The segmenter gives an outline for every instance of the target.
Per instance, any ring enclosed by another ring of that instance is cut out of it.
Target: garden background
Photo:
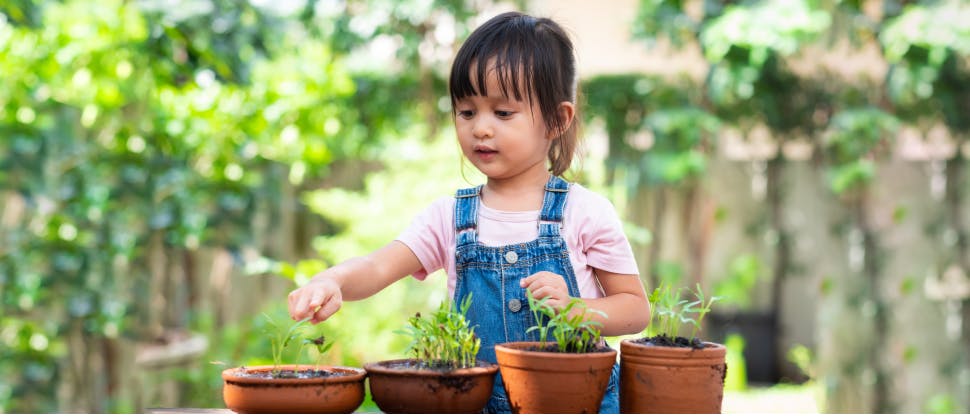
[[[268,318],[286,322],[285,295],[319,269],[386,244],[431,200],[480,180],[471,166],[461,164],[451,122],[446,80],[451,58],[471,28],[511,7],[557,18],[573,33],[580,65],[584,156],[568,177],[608,196],[622,213],[648,290],[665,281],[701,286],[720,297],[704,333],[732,347],[727,394],[782,383],[809,389],[819,412],[970,412],[970,109],[970,4],[956,0],[770,0],[470,1],[448,0],[3,0],[0,11],[0,412],[137,412],[156,407],[221,407],[221,369],[269,361]],[[440,272],[422,283],[410,278],[365,301],[350,303],[321,327],[336,342],[326,361],[351,366],[405,355],[406,340],[397,332],[413,312],[432,310],[446,295]]]

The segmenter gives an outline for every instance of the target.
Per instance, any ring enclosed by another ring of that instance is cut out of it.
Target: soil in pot
[[[244,378],[275,379],[307,379],[333,377],[343,375],[343,373],[335,371],[330,371],[323,369],[303,369],[305,368],[281,370],[276,374],[271,371],[248,371],[249,369],[245,367],[241,367],[239,372],[235,374]]]
[[[632,340],[632,342],[639,344],[669,347],[673,347],[699,349],[703,349],[708,346],[698,338],[689,339],[685,337],[670,337],[666,335],[658,335],[651,337],[643,338]]]
[[[490,398],[498,365],[480,362],[477,367],[455,369],[451,367],[428,367],[413,359],[400,359],[365,364],[372,398],[381,410],[386,413],[480,413]]]
[[[720,413],[726,372],[725,347],[720,344],[701,342],[696,339],[659,339],[655,337],[636,340],[625,340],[621,342],[620,408],[622,413]]]
[[[553,342],[553,353],[539,346],[539,342],[514,342],[495,345],[496,356],[511,408],[516,413],[597,413],[606,391],[616,358],[617,352],[607,347],[588,353],[561,353],[556,350]]]
[[[279,367],[280,371],[278,375],[273,374],[274,365],[266,365],[225,369],[221,375],[224,381],[223,397],[227,407],[237,413],[350,413],[357,409],[363,401],[365,371],[357,368],[325,366],[317,368],[309,365],[285,365]]]

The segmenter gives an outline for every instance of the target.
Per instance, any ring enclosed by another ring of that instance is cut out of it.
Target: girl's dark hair
[[[507,12],[491,18],[473,32],[460,48],[452,65],[449,84],[453,115],[458,101],[470,96],[486,96],[486,74],[492,63],[503,95],[517,100],[537,103],[547,129],[562,133],[552,143],[548,156],[551,166],[550,171],[555,175],[560,175],[570,167],[577,144],[578,113],[568,127],[559,109],[559,104],[565,100],[576,104],[576,70],[572,43],[562,27],[549,18],[538,18],[517,12]]]

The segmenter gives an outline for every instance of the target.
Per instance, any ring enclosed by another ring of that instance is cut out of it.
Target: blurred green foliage
[[[430,41],[433,48],[448,50],[478,10],[458,1],[372,2],[240,2],[228,0],[143,1],[20,1],[0,5],[0,185],[3,197],[16,196],[26,202],[26,215],[18,223],[3,225],[0,244],[0,295],[3,299],[0,410],[18,412],[60,412],[56,391],[72,359],[67,342],[97,343],[101,340],[143,341],[158,335],[146,326],[150,281],[147,258],[151,241],[160,240],[164,249],[190,251],[205,247],[224,247],[237,254],[266,229],[255,226],[256,212],[269,211],[267,228],[277,227],[283,187],[302,188],[326,178],[334,162],[378,159],[380,150],[422,125],[426,131],[449,116],[437,103],[444,85],[439,64],[417,47]],[[382,35],[404,45],[383,65],[354,70],[353,59]],[[432,22],[451,21],[457,35],[435,37]],[[190,321],[195,330],[219,332],[198,315]],[[422,82],[439,92],[421,98]],[[101,403],[88,411],[123,411]],[[290,256],[270,249],[263,254],[272,258]],[[233,341],[232,335],[215,337],[223,344]]]
[[[756,283],[764,277],[764,266],[758,257],[749,253],[736,256],[731,262],[727,271],[727,276],[717,281],[714,285],[713,294],[722,299],[719,303],[731,306],[747,309],[752,307]]]
[[[632,33],[651,47],[665,40],[679,48],[697,45],[708,66],[703,82],[689,88],[703,90],[702,95],[686,95],[687,102],[661,108],[691,106],[716,117],[718,128],[739,131],[742,141],[749,141],[749,134],[765,126],[774,148],[771,154],[755,156],[764,164],[767,197],[761,225],[749,228],[762,231],[771,248],[763,263],[770,266],[774,298],[780,295],[778,279],[794,274],[797,265],[792,259],[793,236],[780,215],[790,191],[784,183],[784,143],[797,140],[811,149],[810,154],[832,193],[844,204],[846,222],[835,226],[850,253],[865,253],[851,277],[822,279],[822,295],[832,295],[836,284],[859,288],[845,295],[846,307],[870,311],[864,317],[872,322],[872,334],[858,351],[842,353],[849,361],[863,353],[868,357],[865,365],[855,365],[839,357],[828,357],[837,367],[814,371],[834,387],[860,376],[871,395],[868,411],[891,412],[899,403],[890,392],[891,369],[881,364],[875,350],[889,341],[888,324],[892,302],[882,294],[880,278],[887,255],[877,228],[872,226],[870,188],[879,175],[876,167],[892,157],[897,135],[905,129],[926,135],[929,130],[952,141],[957,151],[936,162],[945,167],[946,206],[937,222],[960,242],[950,245],[954,251],[939,255],[941,262],[958,262],[966,269],[967,231],[959,218],[964,209],[966,152],[970,98],[970,25],[970,6],[958,0],[904,1],[900,0],[866,1],[787,0],[717,1],[641,0]],[[635,117],[604,116],[612,143],[638,135],[643,127],[623,121],[654,116],[638,100],[658,100],[654,97],[632,95],[644,90],[636,74],[623,79],[609,79],[616,98],[604,97],[589,103],[602,108],[589,110],[593,115],[623,101],[634,101]],[[861,71],[847,77],[837,63],[811,59],[838,48],[862,55],[874,49],[882,54],[871,62],[885,61],[889,72]],[[719,287],[724,293],[751,292],[751,280],[758,274],[753,262],[734,263]],[[665,141],[658,135],[654,145],[641,153],[663,155]],[[666,271],[678,269],[669,259],[656,258],[656,263]],[[833,411],[843,411],[850,401],[829,400]],[[683,147],[674,154],[686,159],[698,149]],[[692,192],[690,182],[674,183],[686,192]],[[605,81],[588,80],[585,85],[594,85]],[[845,391],[839,386],[828,391]]]
[[[175,255],[223,247],[233,253],[236,265],[254,274],[286,277],[300,284],[327,265],[367,252],[393,239],[411,217],[433,198],[480,180],[474,168],[460,166],[458,149],[444,131],[450,117],[445,79],[454,46],[470,33],[473,21],[492,3],[451,0],[240,1],[228,0],[7,0],[0,7],[0,201],[24,201],[23,213],[12,222],[14,206],[0,208],[0,412],[132,411],[132,404],[109,399],[85,409],[57,393],[84,357],[72,356],[77,349],[154,339],[149,258],[153,246]],[[807,138],[834,194],[851,198],[879,175],[875,168],[901,127],[928,129],[941,122],[958,145],[970,140],[969,8],[961,1],[881,1],[879,13],[864,12],[862,0],[720,1],[642,0],[631,32],[651,46],[663,38],[677,45],[697,44],[708,70],[702,81],[683,76],[669,79],[638,73],[599,76],[581,80],[586,121],[603,123],[609,138],[606,184],[625,178],[628,193],[644,188],[692,189],[707,170],[722,130],[747,132],[763,124],[776,142]],[[405,354],[407,340],[395,335],[403,316],[435,308],[446,294],[440,273],[419,284],[409,278],[366,301],[351,303],[321,327],[335,343],[327,358],[332,364],[353,365]],[[254,309],[250,317],[220,327],[212,311],[188,311],[181,325],[211,338],[204,360],[233,365],[266,363],[272,353],[256,336],[267,324]],[[828,48],[843,39],[876,43],[890,68],[884,79],[848,81],[825,72],[795,71],[796,64],[810,48]],[[297,209],[317,214],[327,229],[312,241],[317,256],[304,259],[270,246],[258,247],[261,261],[243,264],[241,252],[254,246],[264,232],[279,227],[289,187],[298,194]],[[220,381],[212,367],[174,371],[172,377],[184,383],[184,406],[219,407]],[[746,286],[761,273],[758,260],[741,256],[728,274]],[[680,262],[656,259],[658,281],[682,281],[688,273]],[[951,396],[940,395],[926,404],[930,412],[957,408]],[[267,306],[273,319],[286,320],[282,299]],[[642,243],[660,244],[651,231],[632,226]],[[821,292],[831,295],[839,280],[823,279]],[[353,172],[350,179],[333,174],[340,167]]]

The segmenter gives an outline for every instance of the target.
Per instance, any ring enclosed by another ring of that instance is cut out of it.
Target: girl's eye
[[[465,119],[470,119],[474,114],[474,112],[470,110],[459,110],[457,113],[459,117],[461,117]]]
[[[510,111],[497,110],[495,113],[498,117],[503,118],[507,118],[512,116],[514,112]]]

